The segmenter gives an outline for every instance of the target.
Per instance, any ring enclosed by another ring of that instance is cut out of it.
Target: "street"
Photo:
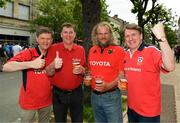
[[[0,122],[9,122],[16,121],[19,116],[20,112],[18,102],[19,91],[21,84],[21,72],[7,73],[0,72]]]

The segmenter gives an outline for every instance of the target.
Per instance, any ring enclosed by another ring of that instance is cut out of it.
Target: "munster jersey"
[[[31,69],[23,70],[22,72],[23,78],[22,76],[23,82],[20,92],[19,101],[19,103],[21,108],[28,110],[36,110],[40,108],[46,107],[52,104],[51,85],[50,81],[48,77],[44,68],[42,69]],[[25,62],[34,60],[40,56],[41,55],[40,51],[38,47],[34,48],[32,48],[22,51],[18,54],[15,57],[11,58],[9,62],[14,61],[21,62]]]
[[[104,81],[109,83],[115,80],[118,76],[121,71],[123,71],[124,67],[123,62],[124,64],[124,49],[119,46],[110,46],[104,49],[102,49],[98,46],[95,46],[91,48],[89,53],[88,64],[89,70],[90,70],[93,77],[98,76],[102,76]],[[92,89],[96,88],[95,87],[95,83],[93,78],[92,80]]]
[[[143,116],[150,117],[152,117],[160,115],[161,109],[161,94],[160,75],[160,71],[165,71],[162,67],[162,58],[161,51],[155,47],[146,45],[143,42],[137,51],[136,50],[132,55],[129,49],[125,54],[125,71],[128,82],[128,105],[130,109],[132,109],[139,114]]]

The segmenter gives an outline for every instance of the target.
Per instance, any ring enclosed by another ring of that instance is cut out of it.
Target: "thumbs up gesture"
[[[40,56],[31,62],[31,64],[32,68],[37,69],[43,68],[45,65],[45,60],[43,58],[44,55],[42,53]]]
[[[54,60],[54,68],[56,69],[60,69],[62,66],[63,61],[61,60],[63,59],[59,58],[59,53],[60,52],[56,51],[56,58]]]

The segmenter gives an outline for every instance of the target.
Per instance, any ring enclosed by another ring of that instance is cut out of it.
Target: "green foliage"
[[[122,95],[122,99],[121,97],[122,101],[122,110],[123,112],[127,110],[127,96]]]
[[[172,29],[169,25],[165,25],[165,30],[168,41],[171,47],[175,45],[176,43],[177,45],[176,39],[177,41],[177,36],[175,31],[173,30]]]
[[[151,25],[150,24],[146,24],[144,28],[144,41],[148,44],[156,44],[152,42],[152,34],[151,29],[150,31]]]
[[[175,31],[172,29],[171,25],[167,24],[164,24],[166,36],[169,43],[171,47],[176,44],[177,44],[176,39],[177,41],[177,36]],[[147,43],[157,45],[157,42],[155,42],[155,38],[154,38],[150,29],[152,26],[153,25],[147,24],[145,27],[145,34],[144,39],[146,40],[143,40]]]
[[[107,11],[108,6],[105,2],[107,1],[105,0],[101,0],[101,19],[99,20],[104,21],[109,21],[108,10]]]
[[[137,14],[138,22],[139,26],[141,26],[144,30],[144,25],[149,21],[152,16],[152,13],[154,13],[154,10],[158,4],[157,5],[157,0],[130,0],[133,5],[133,7],[131,11],[132,13]],[[148,5],[151,1],[152,4],[150,9],[148,9]],[[148,13],[150,14],[147,14]]]
[[[89,105],[84,105],[83,110],[83,118],[84,122],[90,123],[88,122],[94,122],[94,119],[92,107]]]
[[[144,38],[147,43],[155,44],[155,38],[151,33],[150,28],[152,27],[159,22],[163,23],[164,24],[166,28],[165,28],[170,45],[175,43],[176,39],[175,38],[175,33],[172,28],[176,26],[177,25],[177,21],[176,19],[177,15],[173,15],[172,10],[167,8],[161,4],[157,4],[158,0],[130,0],[133,4],[134,5],[132,9],[132,13],[137,14],[138,21],[138,25],[142,27],[143,29],[144,34]],[[151,3],[152,4],[150,9],[149,10],[147,6]]]
[[[79,27],[81,27],[80,22],[81,24],[81,16],[82,16],[81,12],[82,8],[80,3],[76,0],[40,0],[38,4],[39,15],[38,15],[36,19],[32,21],[32,27],[36,27],[38,25],[46,26],[52,28],[52,29],[56,35],[55,38],[55,40],[59,40],[59,31],[60,27],[64,22],[68,22],[73,23]],[[77,30],[78,34],[77,35],[79,34],[81,28],[78,28]]]
[[[0,0],[0,8],[5,7],[6,3],[12,1],[10,0]]]
[[[113,27],[115,26],[112,24],[111,25],[112,27],[114,32],[118,34],[120,37],[118,39],[119,42],[117,43],[122,46],[124,45],[124,34],[123,30],[117,27]]]
[[[152,17],[150,19],[148,23],[150,23],[152,25],[157,24],[159,22],[169,25],[171,25],[171,27],[175,27],[177,23],[176,16],[178,15],[173,15],[172,10],[173,9],[168,9],[164,6],[159,4],[155,7],[157,8],[154,8],[154,13],[152,13]],[[149,11],[145,13],[145,17],[149,15],[150,13]]]
[[[70,22],[75,24],[77,27],[77,38],[81,38],[82,40],[82,21],[83,23],[82,16],[82,5],[80,0],[40,0],[37,6],[39,13],[36,19],[32,21],[32,32],[35,31],[36,26],[46,26],[51,28],[54,32],[55,36],[54,35],[55,40],[59,40],[59,29],[63,22]],[[101,0],[101,20],[104,21],[108,21],[107,5],[105,4],[105,0]]]

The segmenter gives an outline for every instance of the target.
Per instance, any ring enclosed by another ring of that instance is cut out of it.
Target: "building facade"
[[[114,30],[114,35],[117,40],[118,38],[117,42],[118,44],[123,45],[123,35],[122,37],[123,33],[123,30],[125,26],[128,22],[125,21],[117,17],[119,16],[115,15],[113,17],[109,17],[109,19],[110,23]]]
[[[30,21],[34,19],[37,15],[37,11],[36,7],[37,3],[37,0],[12,0],[11,2],[7,2],[6,6],[4,8],[0,8],[0,42],[7,42],[13,43],[18,42],[21,44],[25,44],[23,43],[29,44],[35,41],[35,37],[34,33],[30,33]]]

